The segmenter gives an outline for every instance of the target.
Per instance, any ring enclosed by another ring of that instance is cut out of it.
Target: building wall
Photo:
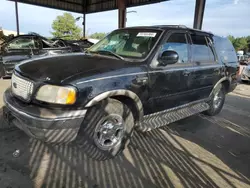
[[[15,31],[2,29],[0,27],[0,31],[1,29],[6,37],[7,36],[13,34],[15,37],[17,34],[17,32]],[[23,33],[19,32],[21,33],[19,34],[25,34]]]

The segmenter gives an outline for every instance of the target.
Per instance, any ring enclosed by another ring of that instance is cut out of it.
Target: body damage
[[[1,68],[0,77],[4,76],[5,77],[10,77],[12,73],[15,66],[16,65],[22,61],[35,58],[54,55],[68,53],[77,52],[81,52],[82,50],[80,46],[72,43],[68,43],[68,42],[60,39],[54,40],[48,40],[45,38],[40,36],[32,35],[22,35],[15,37],[5,43],[4,44],[1,48],[1,55],[0,55],[2,59],[0,67]],[[11,46],[11,44],[20,39],[29,39],[33,41],[32,46]]]

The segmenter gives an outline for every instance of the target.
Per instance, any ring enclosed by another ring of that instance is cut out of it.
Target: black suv
[[[192,29],[182,26],[154,26],[150,27],[135,27],[116,30],[90,48],[83,54],[71,54],[40,58],[27,61],[16,66],[12,79],[11,88],[5,91],[4,98],[6,106],[4,113],[7,121],[11,121],[30,136],[51,143],[69,142],[76,139],[76,144],[80,143],[82,148],[92,157],[99,159],[106,159],[114,156],[124,149],[135,129],[145,131],[160,127],[200,112],[210,115],[214,115],[220,112],[223,106],[226,94],[234,89],[237,83],[236,75],[238,70],[237,58],[236,53],[232,45],[227,39],[216,36],[211,33]]]

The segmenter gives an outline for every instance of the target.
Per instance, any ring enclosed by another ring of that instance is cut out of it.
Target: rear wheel
[[[120,153],[125,147],[128,144],[133,131],[134,126],[134,122],[133,115],[130,109],[124,104],[117,100],[113,99],[108,99],[101,102],[97,105],[89,109],[87,113],[79,133],[77,140],[78,145],[80,145],[87,155],[97,160],[105,160],[114,157]]]
[[[209,105],[210,107],[207,111],[203,112],[207,115],[212,116],[219,114],[222,109],[224,104],[225,98],[226,93],[224,88],[222,84],[219,84],[216,88],[213,93],[210,102],[209,100]]]

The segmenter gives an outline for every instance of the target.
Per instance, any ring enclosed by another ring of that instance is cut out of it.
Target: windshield
[[[117,30],[113,32],[100,41],[96,44],[89,48],[88,52],[97,52],[95,53],[106,51],[112,52],[112,53],[125,58],[133,58],[142,59],[146,57],[150,52],[160,35],[162,31],[158,30],[146,29],[123,29],[121,30]]]

